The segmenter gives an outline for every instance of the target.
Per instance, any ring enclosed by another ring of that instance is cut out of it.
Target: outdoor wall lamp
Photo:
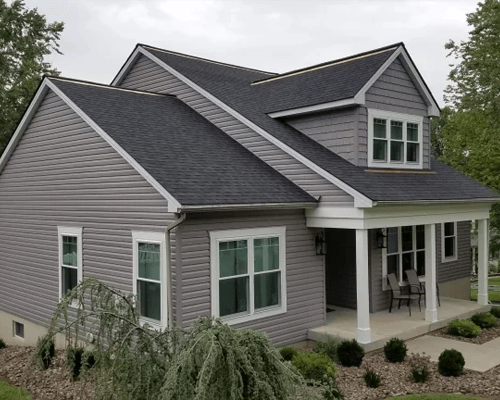
[[[316,254],[319,255],[326,255],[326,240],[325,240],[323,232],[318,232],[318,233],[315,238],[315,242]]]
[[[383,249],[383,248],[387,248],[387,237],[385,229],[381,228],[380,227],[377,231],[377,236],[376,234],[377,242],[377,247]]]

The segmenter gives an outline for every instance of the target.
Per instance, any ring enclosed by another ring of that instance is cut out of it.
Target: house
[[[469,299],[471,262],[470,237],[471,221],[478,221],[479,305],[487,306],[488,211],[499,195],[430,157],[430,117],[439,116],[439,107],[402,43],[279,75],[163,50],[139,43],[110,85],[45,76],[0,161],[0,338],[31,345],[43,331],[59,298],[85,277],[95,277],[122,290],[137,294],[142,317],[156,327],[187,326],[198,316],[216,315],[234,326],[264,330],[277,345],[307,340],[310,331],[327,323],[327,306],[355,310],[357,340],[366,345],[373,342],[370,319],[381,311],[388,313],[390,295],[386,275],[393,272],[404,286],[406,269],[415,268],[426,285],[426,309],[416,317],[431,323],[440,321],[437,293],[438,283],[441,297]]]

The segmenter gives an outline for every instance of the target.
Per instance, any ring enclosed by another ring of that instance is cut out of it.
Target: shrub
[[[6,344],[3,339],[0,339],[0,350],[6,348]]]
[[[335,379],[336,370],[335,366],[331,361],[327,355],[320,353],[309,352],[311,353],[301,353],[293,358],[292,363],[306,380],[325,381],[328,377]]]
[[[83,359],[84,349],[81,347],[68,347],[67,352],[67,364],[71,375],[73,380],[77,380],[79,376],[82,369],[83,363]]]
[[[478,336],[482,329],[470,320],[457,320],[459,319],[451,321],[448,325],[448,332],[449,334],[468,338],[472,338]]]
[[[358,343],[355,339],[350,340],[345,340],[341,342],[337,349],[337,353],[339,362],[344,366],[348,367],[353,366],[359,367],[361,364],[365,353],[362,347]]]
[[[428,367],[425,366],[421,368],[416,368],[412,369],[412,377],[415,383],[424,383],[428,380],[429,374],[429,372]]]
[[[296,349],[292,347],[284,347],[278,351],[280,352],[280,353],[284,360],[288,361],[292,361],[292,360],[298,353],[297,349]]]
[[[421,355],[417,353],[418,354],[411,354],[408,359],[410,365],[412,369],[412,379],[417,383],[425,383],[428,379],[430,374],[429,370],[430,356]]]
[[[491,314],[498,319],[500,319],[500,307],[492,307],[490,311]]]
[[[476,314],[471,317],[471,321],[481,328],[490,328],[494,326],[498,321],[498,319],[488,312],[484,312],[486,313],[480,313]]]
[[[35,355],[41,365],[44,369],[48,369],[52,362],[55,354],[55,345],[52,336],[48,335],[38,338],[37,343]]]
[[[407,347],[404,341],[398,338],[392,338],[384,345],[384,354],[387,360],[392,363],[396,363],[404,361],[407,353]]]
[[[374,371],[370,370],[368,370],[363,376],[364,379],[367,386],[371,388],[375,388],[379,387],[380,383],[380,378]]]
[[[337,385],[335,379],[331,378],[332,377],[327,377],[322,386],[321,394],[325,400],[342,400],[344,397]]]
[[[91,369],[95,366],[96,362],[95,356],[93,352],[88,350],[84,352],[83,356],[83,360],[82,364],[84,369],[87,370]]]
[[[320,353],[326,354],[330,359],[333,363],[338,361],[338,357],[337,350],[339,345],[339,341],[337,339],[329,338],[325,341],[319,341],[315,343],[314,350],[315,352]]]
[[[441,375],[446,376],[458,376],[463,373],[463,369],[465,364],[465,361],[462,354],[458,351],[454,349],[449,349],[442,352],[438,360],[438,369]]]

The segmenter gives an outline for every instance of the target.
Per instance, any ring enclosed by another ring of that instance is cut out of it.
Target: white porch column
[[[357,300],[357,331],[356,338],[359,343],[370,343],[371,341],[370,319],[369,310],[369,277],[368,258],[369,242],[367,229],[356,229],[356,268]]]
[[[480,305],[488,305],[488,272],[489,250],[489,242],[488,219],[480,219],[478,222],[478,291],[477,300]]]
[[[434,322],[438,321],[437,298],[437,287],[436,256],[437,252],[436,239],[436,224],[425,224],[425,283],[426,303],[425,318],[427,322]]]

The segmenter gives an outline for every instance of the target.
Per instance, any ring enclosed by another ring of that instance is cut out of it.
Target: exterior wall
[[[423,137],[423,169],[430,169],[430,125],[427,110],[427,106],[399,59],[396,59],[372,86],[366,93],[366,107],[388,111],[414,115],[424,116]],[[364,143],[368,141],[367,119],[366,108],[361,107],[365,109],[360,114],[360,119],[359,136],[365,138]],[[359,151],[360,166],[368,166],[363,160],[367,160],[367,146],[361,145]]]
[[[436,224],[437,270],[437,278],[440,289],[440,296],[466,299],[470,299],[470,278],[471,270],[470,221],[457,222],[458,257],[456,261],[441,263],[441,228],[440,224]],[[382,291],[382,250],[377,248],[376,235],[376,230],[370,230],[370,236],[371,250],[370,261],[371,291],[370,311],[373,312],[388,310],[390,302],[390,291]]]
[[[167,201],[72,110],[54,93],[48,92],[0,177],[0,310],[36,324],[46,325],[59,298],[58,226],[83,227],[83,276],[96,278],[121,290],[131,291],[133,279],[132,230],[163,231],[176,216],[168,213]]]
[[[294,117],[287,119],[286,123],[303,133],[353,164],[357,165],[358,160],[357,149],[358,145],[357,143],[358,113],[359,107],[348,108]]]
[[[182,292],[178,292],[177,305],[182,304],[182,326],[186,327],[199,316],[211,315],[211,302],[210,231],[232,229],[240,229],[276,226],[286,226],[286,268],[287,290],[287,313],[235,325],[237,327],[264,330],[277,345],[307,340],[307,329],[321,325],[325,322],[325,284],[324,257],[316,255],[314,241],[317,230],[307,228],[303,211],[274,211],[272,212],[229,212],[217,215],[206,213],[190,214],[179,230],[178,237],[182,244]]]
[[[327,305],[338,306],[353,309],[357,308],[356,264],[356,251],[355,230],[339,229],[326,229],[327,253],[325,259],[326,281],[326,299]]]
[[[239,121],[158,65],[142,54],[119,85],[123,87],[176,95],[188,105],[260,158],[310,194],[314,196],[322,196],[321,204],[328,204],[336,206],[353,206],[353,198],[349,195],[322,177],[317,174]]]

